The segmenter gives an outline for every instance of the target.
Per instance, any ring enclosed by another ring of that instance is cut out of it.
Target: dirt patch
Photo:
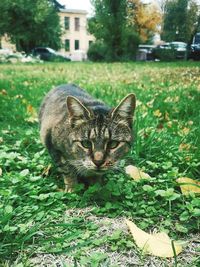
[[[163,259],[156,257],[146,255],[142,255],[140,251],[136,248],[127,249],[123,251],[113,251],[107,242],[97,247],[88,247],[84,252],[85,254],[78,261],[73,255],[74,251],[68,255],[64,254],[60,255],[48,254],[38,254],[34,257],[30,259],[30,265],[36,267],[69,267],[74,266],[78,267],[93,266],[93,265],[84,259],[90,259],[92,255],[97,253],[102,254],[107,256],[102,262],[95,266],[106,267],[130,267],[134,266],[153,267],[166,267],[175,266],[174,259]],[[96,239],[100,238],[103,236],[111,236],[115,231],[119,230],[126,234],[129,234],[128,229],[124,221],[124,217],[111,218],[103,217],[99,217],[92,214],[92,208],[87,208],[83,209],[71,209],[66,212],[66,217],[71,219],[81,217],[85,220],[93,223],[99,226],[94,235]],[[200,233],[195,235],[190,235],[183,241],[187,241],[187,245],[184,247],[183,252],[179,255],[177,257],[178,266],[199,267],[200,265]],[[76,242],[74,240],[74,245]]]

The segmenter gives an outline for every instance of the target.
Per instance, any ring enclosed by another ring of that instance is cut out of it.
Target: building
[[[60,51],[68,56],[73,57],[73,55],[75,55],[77,50],[81,51],[86,55],[89,47],[90,45],[94,40],[94,36],[88,33],[87,28],[87,12],[83,10],[67,9],[60,9],[59,15],[60,17],[60,21],[63,34],[62,35],[62,43],[63,45],[61,50]]]
[[[87,28],[87,11],[82,10],[70,9],[59,9],[59,13],[62,32],[63,33],[61,38],[62,42],[62,47],[59,52],[68,56],[74,60],[80,60],[86,58],[88,49],[90,44],[94,41],[94,36],[88,33]],[[9,48],[13,50],[16,50],[15,46],[10,43],[8,38],[9,37],[5,36],[1,39],[1,47],[4,48]]]
[[[5,35],[0,38],[0,48],[8,49],[14,51],[16,50],[16,46],[12,43],[10,41],[8,36],[7,35],[6,33]]]

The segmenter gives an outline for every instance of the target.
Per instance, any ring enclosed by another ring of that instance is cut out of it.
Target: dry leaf
[[[23,95],[21,94],[17,95],[13,98],[18,99],[22,99],[23,97]]]
[[[51,168],[52,166],[50,163],[47,167],[46,166],[42,172],[42,176],[48,176]]]
[[[164,118],[167,122],[168,121],[170,120],[169,115],[169,113],[167,112],[165,112]]]
[[[186,127],[185,127],[179,131],[180,134],[185,136],[186,135],[190,132],[190,129]]]
[[[31,122],[37,122],[38,120],[38,116],[36,110],[32,105],[28,104],[27,107],[27,113],[29,116],[30,117],[26,118],[26,121]]]
[[[181,191],[183,195],[188,195],[190,193],[195,193],[200,194],[200,182],[192,179],[190,178],[185,177],[181,177],[176,180],[180,185]]]
[[[157,110],[156,110],[153,112],[154,116],[159,117],[163,116],[162,115],[162,114],[158,108]]]
[[[0,167],[0,177],[2,174],[2,169]]]
[[[170,103],[174,103],[179,102],[179,96],[175,96],[177,97],[168,97],[163,101],[165,102],[168,103],[166,102]]]
[[[153,102],[154,104],[155,99],[150,100],[152,101],[147,102],[147,106],[151,108],[153,107]]]
[[[160,257],[173,257],[174,255],[173,249],[172,245],[172,241],[167,234],[163,232],[154,234],[149,234],[145,232],[139,228],[132,222],[128,220],[124,220],[129,228],[135,242],[140,249],[142,249],[145,253]],[[182,246],[178,244],[175,242],[173,242],[174,244],[174,248],[177,256],[182,250]]]
[[[0,92],[2,95],[7,95],[8,94],[6,90],[4,89],[3,88]]]
[[[179,146],[179,151],[183,151],[184,150],[189,151],[191,147],[191,144],[181,143]]]
[[[171,122],[173,121],[168,121],[167,124],[168,127],[171,128],[173,123]]]
[[[151,177],[148,174],[143,172],[136,167],[132,165],[129,165],[125,167],[125,172],[129,175],[135,180],[145,179],[149,179]]]
[[[27,107],[27,112],[31,115],[35,114],[35,112],[36,112],[34,107],[32,105],[28,104]]]
[[[189,120],[191,121],[188,121],[188,125],[191,125],[189,126],[193,125],[193,121]]]

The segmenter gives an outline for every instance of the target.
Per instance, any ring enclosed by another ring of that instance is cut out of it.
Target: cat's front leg
[[[64,192],[73,192],[73,190],[75,186],[77,183],[77,179],[73,177],[73,178],[65,174],[63,175],[65,187]]]

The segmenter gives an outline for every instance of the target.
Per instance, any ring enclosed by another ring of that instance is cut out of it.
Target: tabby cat
[[[95,99],[82,89],[72,84],[63,85],[51,90],[45,97],[41,106],[39,115],[41,140],[46,147],[53,160],[64,177],[65,187],[65,191],[71,191],[76,182],[82,180],[86,183],[94,182],[96,177],[101,177],[106,170],[113,169],[118,166],[120,159],[127,153],[131,146],[132,140],[132,127],[133,115],[135,107],[135,94],[130,94],[125,97],[116,108],[112,109],[100,101]]]

